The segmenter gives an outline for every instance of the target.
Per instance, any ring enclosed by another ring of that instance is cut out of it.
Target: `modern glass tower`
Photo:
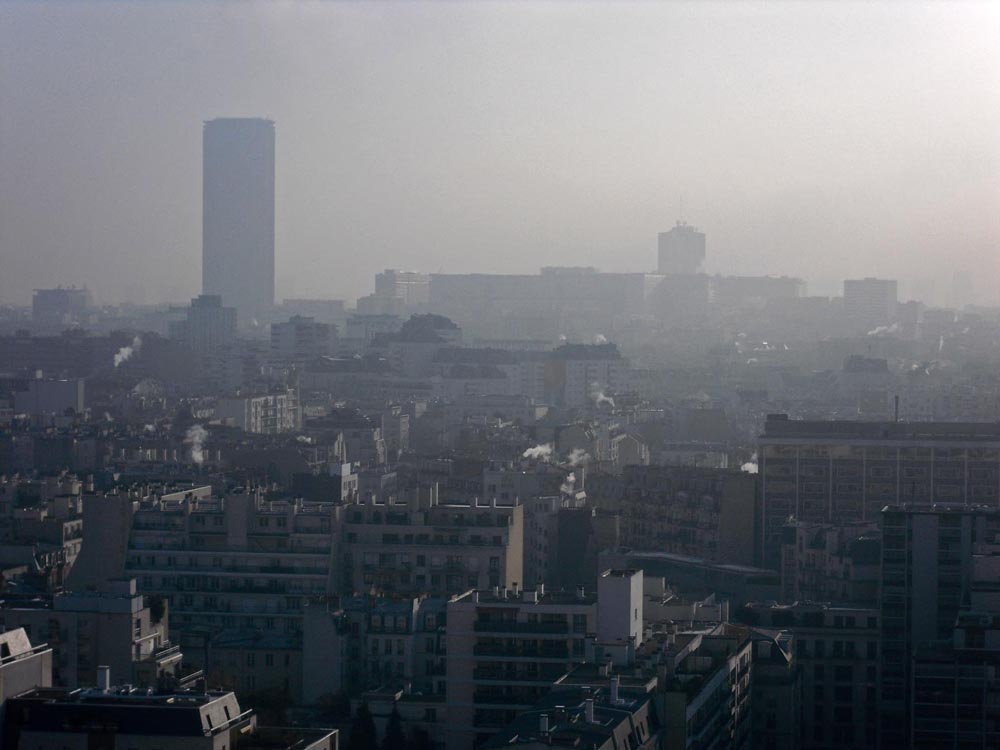
[[[255,118],[221,118],[204,122],[203,134],[203,294],[221,296],[224,305],[237,308],[241,325],[251,325],[258,319],[261,325],[274,304],[275,180],[275,142],[274,123],[270,120]]]

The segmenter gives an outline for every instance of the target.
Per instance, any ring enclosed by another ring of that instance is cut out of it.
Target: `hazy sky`
[[[588,264],[607,270],[652,270],[657,233],[682,216],[707,232],[710,271],[801,275],[826,292],[832,279],[865,274],[913,279],[937,277],[942,295],[956,270],[969,272],[981,299],[1000,301],[1000,4],[648,3],[377,3],[38,2],[0,2],[0,303],[27,303],[33,287],[85,282],[100,301],[185,299],[200,290],[201,122],[217,116],[265,116],[277,121],[277,296],[355,297],[372,289],[372,273],[388,266],[448,272],[531,272],[545,264]]]

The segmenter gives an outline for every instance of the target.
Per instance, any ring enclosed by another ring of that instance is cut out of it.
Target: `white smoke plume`
[[[524,451],[521,457],[543,461],[547,461],[551,459],[553,448],[552,444],[540,444]]]
[[[141,337],[137,335],[134,338],[131,345],[121,347],[114,356],[114,367],[117,368],[123,363],[129,360],[133,354],[137,353],[141,349],[142,343]]]
[[[560,491],[564,494],[572,494],[574,491],[575,479],[575,474],[571,471],[566,477],[564,481],[560,487]]]
[[[867,336],[883,336],[897,333],[899,331],[899,327],[898,323],[894,323],[889,326],[881,325],[872,330],[868,331]]]
[[[592,457],[583,449],[579,448],[575,448],[567,455],[567,463],[571,466],[578,466],[586,463],[590,461]]]
[[[595,406],[599,407],[603,404],[606,404],[612,408],[615,408],[615,403],[613,399],[605,394],[599,383],[595,382],[591,383],[590,396],[593,401]]]
[[[754,453],[749,460],[741,465],[741,471],[746,473],[757,474],[759,469],[758,464],[758,458],[756,453]]]
[[[594,336],[593,343],[596,345],[602,345],[608,343],[608,339],[602,334],[599,333]]]
[[[204,443],[208,436],[207,431],[199,424],[193,424],[186,432],[184,440],[185,444],[190,445],[190,453],[191,459],[195,464],[200,465],[204,462]]]

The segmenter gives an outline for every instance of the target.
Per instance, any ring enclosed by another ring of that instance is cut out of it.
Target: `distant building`
[[[286,322],[271,324],[271,358],[280,362],[303,363],[312,359],[333,354],[336,338],[336,327],[325,323],[321,323],[310,317],[306,317],[295,315]]]
[[[94,301],[88,289],[72,287],[67,288],[59,287],[55,289],[38,289],[34,291],[32,302],[32,323],[37,331],[46,331],[57,332],[66,328],[87,324]]]
[[[220,348],[230,346],[236,341],[237,312],[234,307],[224,306],[220,295],[203,295],[193,299],[184,320],[170,323],[170,336],[183,342],[193,353],[203,356],[216,354]]]
[[[705,234],[682,222],[678,222],[669,232],[662,232],[658,234],[658,274],[695,274],[700,272],[706,256],[706,243]]]
[[[221,398],[217,401],[215,415],[219,419],[246,432],[257,434],[275,435],[300,430],[302,422],[297,389],[290,388],[280,392]]]
[[[869,522],[839,525],[799,522],[790,522],[785,528],[781,562],[782,601],[820,601],[876,604],[879,596],[881,549],[881,538],[877,523]]]
[[[60,380],[32,379],[27,382],[27,390],[15,392],[13,408],[15,414],[26,414],[37,420],[45,420],[49,418],[61,416],[68,412],[82,415],[85,407],[85,385],[83,379]]]
[[[889,325],[895,317],[898,298],[898,282],[894,280],[880,279],[868,277],[863,279],[845,280],[843,284],[844,312],[850,326],[858,333]]]
[[[275,270],[275,140],[274,123],[270,120],[254,118],[221,118],[204,122],[203,134],[203,294],[220,296],[223,304],[237,308],[242,325],[252,324],[254,318],[262,324],[273,308]]]

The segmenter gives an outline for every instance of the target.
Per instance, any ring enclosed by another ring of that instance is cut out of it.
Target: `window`
[[[273,654],[269,653],[265,655],[265,667],[274,667],[274,659]]]
[[[248,653],[247,656],[246,660],[247,662],[247,666],[252,667],[254,666],[255,662],[255,655],[252,653]]]

